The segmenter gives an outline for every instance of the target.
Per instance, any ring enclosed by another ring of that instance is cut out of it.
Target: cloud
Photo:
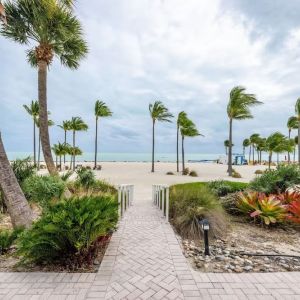
[[[162,100],[176,116],[181,109],[187,111],[206,138],[187,139],[187,151],[215,153],[223,152],[223,141],[228,137],[228,122],[226,116],[226,107],[231,87],[244,84],[249,92],[255,93],[265,105],[252,109],[256,119],[234,123],[234,144],[240,149],[241,141],[254,132],[267,135],[276,130],[286,131],[285,126],[287,118],[293,113],[293,106],[300,93],[298,78],[300,63],[300,23],[296,13],[300,7],[294,0],[262,1],[213,0],[209,1],[188,0],[139,0],[121,1],[89,0],[89,5],[79,0],[75,10],[83,24],[90,51],[78,71],[67,70],[56,61],[49,72],[48,97],[51,116],[57,124],[74,116],[80,115],[89,125],[89,131],[78,135],[79,146],[86,151],[93,151],[94,127],[93,105],[97,98],[106,102],[115,114],[100,124],[101,144],[102,151],[111,152],[129,151],[140,152],[151,152],[151,122],[148,110],[149,103],[155,100]],[[0,49],[2,54],[0,97],[0,127],[3,132],[8,150],[30,151],[32,124],[21,105],[37,98],[37,73],[26,63],[25,48],[0,37]],[[157,152],[171,152],[175,150],[176,134],[176,124],[157,124]],[[63,132],[55,126],[51,131],[52,142],[63,139]]]

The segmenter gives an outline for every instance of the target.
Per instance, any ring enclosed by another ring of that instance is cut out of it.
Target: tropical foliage
[[[50,207],[48,211],[35,223],[31,229],[23,233],[19,242],[19,254],[23,256],[24,263],[50,264],[55,264],[68,265],[75,268],[87,264],[91,264],[96,254],[97,245],[102,241],[107,238],[108,234],[115,228],[118,218],[118,204],[114,197],[108,196],[96,197],[91,196],[80,198],[75,197],[65,201],[61,201],[55,205]]]
[[[28,157],[24,159],[18,159],[12,162],[11,167],[12,165],[12,169],[20,185],[21,184],[22,185],[25,180],[35,174],[35,166],[31,164],[31,159],[32,158]]]

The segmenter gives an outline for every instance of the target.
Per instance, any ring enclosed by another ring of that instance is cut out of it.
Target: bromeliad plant
[[[268,196],[262,193],[250,192],[246,194],[240,194],[239,199],[237,205],[239,209],[243,212],[249,214],[253,218],[258,219],[266,225],[268,225],[282,222],[286,219],[287,215],[287,205],[276,195],[272,195]]]

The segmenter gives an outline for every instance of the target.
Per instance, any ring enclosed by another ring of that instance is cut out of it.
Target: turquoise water
[[[98,153],[98,161],[110,161],[127,162],[125,161],[134,162],[151,162],[151,153]],[[186,160],[214,160],[218,159],[221,154],[207,154],[194,153],[190,154],[185,155]],[[155,153],[155,161],[170,162],[176,162],[176,153]],[[9,160],[14,160],[18,158],[25,158],[29,156],[34,156],[29,152],[9,152],[7,153]],[[77,161],[94,161],[94,153],[84,153],[83,155],[76,158]],[[69,160],[69,157],[66,158]]]

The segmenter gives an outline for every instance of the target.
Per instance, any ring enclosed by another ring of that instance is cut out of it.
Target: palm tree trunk
[[[19,227],[24,227],[28,228],[32,224],[33,218],[32,212],[26,199],[21,189],[13,171],[11,167],[5,151],[0,132],[0,186],[3,192],[6,205],[14,228]]]
[[[76,164],[75,159],[75,130],[73,130],[73,152],[74,150],[73,155],[73,169],[75,172],[75,162]]]
[[[38,85],[39,107],[39,122],[41,138],[42,148],[45,162],[47,166],[48,170],[51,175],[56,175],[57,173],[54,163],[51,150],[48,125],[48,120],[47,97],[47,65],[46,61],[38,61]]]
[[[39,137],[38,150],[38,160],[37,169],[40,170],[40,161],[41,147],[41,142],[40,129],[39,131],[39,135],[38,139]]]
[[[64,144],[66,147],[67,139],[67,132],[68,131],[64,130]],[[66,156],[64,153],[64,166],[66,163]]]
[[[245,147],[243,147],[243,154],[245,157]]]
[[[290,153],[288,150],[288,164],[290,164]],[[290,128],[289,130],[289,134],[288,135],[290,141],[291,132]]]
[[[58,166],[58,156],[56,154],[55,159],[56,157],[56,169]]]
[[[254,166],[255,154],[255,147],[253,143],[252,152],[253,160],[253,164]]]
[[[229,143],[228,160],[228,172],[229,176],[232,176],[232,170],[233,172],[232,167],[232,119],[230,119],[229,126]]]
[[[277,165],[279,165],[279,153],[277,153]]]
[[[96,126],[95,141],[95,156],[94,165],[94,169],[98,168],[97,167],[97,159],[98,143],[98,117],[96,117]]]
[[[60,171],[62,171],[62,158],[60,154],[59,158],[60,162]]]
[[[182,169],[183,173],[185,169],[185,160],[184,145],[184,135],[182,135]]]
[[[228,147],[225,146],[225,151],[227,157],[228,154]]]
[[[296,145],[294,148],[293,159],[294,164],[295,163],[296,157]]]
[[[249,149],[249,160],[248,164],[250,164],[251,158],[251,151],[252,147],[250,144]]]
[[[36,126],[35,117],[33,120],[33,144],[34,160],[34,164],[36,167]]]
[[[153,120],[152,133],[152,167],[151,172],[154,172],[154,159],[155,143],[155,120]]]
[[[177,124],[177,172],[179,172],[179,127]]]
[[[272,157],[272,153],[269,153],[269,171],[271,169]]]
[[[300,166],[300,120],[298,120],[298,163]]]

